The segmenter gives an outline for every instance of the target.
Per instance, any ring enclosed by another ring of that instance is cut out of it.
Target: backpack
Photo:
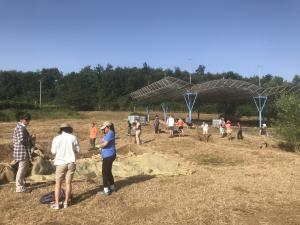
[[[53,191],[51,192],[50,192],[44,195],[40,198],[40,203],[45,204],[49,204],[55,201],[55,192]],[[62,201],[64,201],[65,197],[65,193],[64,189],[61,189],[60,198],[59,200]]]

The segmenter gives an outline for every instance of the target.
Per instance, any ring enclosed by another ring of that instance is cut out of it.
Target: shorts
[[[174,127],[173,126],[169,126],[168,129],[173,131],[174,129]]]
[[[179,126],[178,129],[181,130],[183,129],[183,126]]]
[[[67,182],[71,182],[73,178],[76,168],[76,164],[74,163],[69,163],[67,164],[61,165],[57,165],[56,168],[56,180],[62,181],[65,178]]]

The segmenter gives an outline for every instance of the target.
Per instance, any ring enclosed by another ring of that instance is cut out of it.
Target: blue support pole
[[[253,97],[253,99],[259,114],[259,127],[262,127],[262,113],[267,100],[267,96],[256,96],[258,97]]]
[[[147,121],[149,124],[150,120],[150,111],[149,106],[146,106],[145,108],[147,116]]]
[[[188,121],[190,124],[192,121],[192,113],[193,107],[197,97],[197,93],[187,92],[184,94],[184,98],[188,109],[189,116]]]
[[[167,119],[167,116],[169,109],[168,105],[164,102],[160,104],[162,105],[161,106],[164,114],[164,120],[166,123]]]

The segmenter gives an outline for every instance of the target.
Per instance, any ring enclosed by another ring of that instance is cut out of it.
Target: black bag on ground
[[[53,191],[51,192],[50,192],[44,195],[40,198],[40,203],[45,204],[50,204],[50,203],[55,201],[55,192]],[[65,193],[64,189],[61,189],[60,197],[59,201],[64,201],[65,197]]]

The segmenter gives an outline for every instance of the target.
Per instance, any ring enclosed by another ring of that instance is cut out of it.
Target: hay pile
[[[130,153],[124,156],[119,155],[113,165],[113,172],[114,176],[124,178],[141,175],[169,176],[182,175],[187,175],[192,174],[195,170],[195,166],[191,163],[182,159],[177,156],[173,156],[155,152],[153,153],[145,153],[138,155]],[[98,155],[91,158],[80,159],[76,161],[76,171],[74,177],[75,180],[89,180],[101,177],[102,169],[102,161]],[[33,175],[27,178],[30,180],[36,182],[41,181],[49,181],[55,179],[54,173],[50,175]]]

